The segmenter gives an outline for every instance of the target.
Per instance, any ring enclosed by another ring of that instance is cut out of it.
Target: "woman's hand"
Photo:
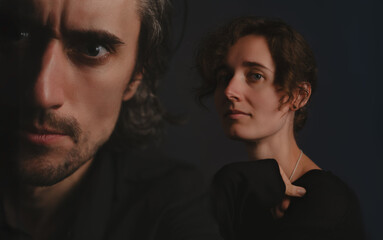
[[[301,197],[305,195],[306,191],[303,187],[296,186],[292,184],[287,176],[281,167],[279,165],[280,173],[281,175],[286,187],[285,193],[285,197],[281,200],[283,201],[275,207],[271,209],[273,217],[277,219],[278,219],[283,217],[285,212],[288,208],[290,204],[290,197]]]

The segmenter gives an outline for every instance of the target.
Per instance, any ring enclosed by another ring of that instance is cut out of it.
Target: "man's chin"
[[[16,169],[17,173],[16,176],[18,176],[20,183],[32,186],[51,186],[57,184],[65,179],[70,176],[80,168],[90,157],[86,158],[82,158],[80,154],[76,150],[65,154],[58,152],[51,152],[47,151],[43,154],[37,156],[35,152],[33,155],[24,154],[17,159],[17,163]]]

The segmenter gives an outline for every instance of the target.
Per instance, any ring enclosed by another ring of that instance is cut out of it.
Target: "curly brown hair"
[[[310,47],[301,34],[300,34],[282,20],[263,17],[247,16],[235,19],[211,33],[202,41],[199,47],[196,58],[198,70],[203,79],[203,83],[198,89],[197,93],[199,101],[202,102],[203,98],[212,94],[215,90],[217,83],[216,75],[219,68],[225,64],[227,52],[240,38],[249,35],[256,35],[265,37],[276,68],[274,83],[277,89],[285,92],[288,97],[287,101],[281,100],[281,105],[288,102],[293,99],[294,90],[300,89],[301,82],[310,83],[312,92],[315,90],[317,78],[317,69],[314,55]],[[297,132],[303,127],[307,118],[307,106],[296,111],[294,121],[294,131]]]
[[[166,72],[170,54],[169,45],[170,40],[171,12],[172,5],[170,0],[137,0],[138,10],[141,20],[141,28],[139,38],[138,54],[136,63],[135,72],[142,72],[143,78],[134,96],[129,100],[123,103],[117,123],[108,145],[118,149],[125,148],[128,146],[137,146],[142,147],[153,141],[157,141],[161,138],[164,123],[167,119],[168,114],[163,108],[157,95],[157,91],[159,80]]]

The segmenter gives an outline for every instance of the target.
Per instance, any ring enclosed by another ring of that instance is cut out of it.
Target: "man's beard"
[[[2,141],[7,138],[8,143],[2,146],[12,145],[8,148],[3,148],[0,153],[3,162],[5,160],[6,174],[14,181],[23,184],[34,186],[51,186],[63,180],[71,175],[89,160],[93,158],[96,152],[103,142],[91,142],[86,132],[81,131],[77,120],[72,117],[59,117],[50,112],[41,114],[38,117],[34,116],[32,121],[29,117],[21,117],[21,119],[26,119],[26,125],[38,119],[39,123],[64,133],[74,142],[70,148],[66,148],[62,146],[53,146],[37,145],[21,139],[15,130],[24,129],[24,125],[21,121],[16,126],[7,137],[1,134]]]
[[[91,159],[92,159],[98,147],[91,149],[84,143],[74,147],[68,151],[57,148],[51,149],[41,146],[24,146],[20,147],[16,161],[17,165],[15,165],[15,176],[17,176],[20,183],[35,186],[51,186],[63,180],[71,175],[79,169],[84,164]],[[52,152],[54,152],[52,159],[48,159]]]

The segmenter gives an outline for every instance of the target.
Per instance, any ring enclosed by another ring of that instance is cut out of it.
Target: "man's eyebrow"
[[[256,67],[263,68],[271,72],[273,72],[272,70],[265,66],[257,62],[244,61],[242,65],[246,67]]]
[[[113,34],[107,31],[103,30],[87,29],[83,29],[75,30],[69,29],[71,30],[67,30],[63,31],[63,33],[64,37],[68,37],[72,40],[89,41],[98,41],[102,43],[105,43],[115,45],[121,45],[125,43],[120,39],[120,38]]]

